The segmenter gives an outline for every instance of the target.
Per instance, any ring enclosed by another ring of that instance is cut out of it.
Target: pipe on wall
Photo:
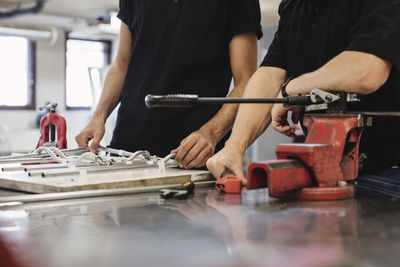
[[[56,42],[58,33],[56,29],[54,28],[35,28],[15,26],[8,26],[0,25],[0,36],[11,36],[24,37],[32,41],[47,43],[53,44]]]

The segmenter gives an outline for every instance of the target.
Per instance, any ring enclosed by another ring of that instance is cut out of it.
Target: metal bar
[[[379,112],[371,112],[359,111],[361,112],[353,111],[347,111],[349,112],[345,112],[345,114],[358,114],[366,116],[379,117],[400,117],[400,112],[392,111],[385,112],[387,111]]]
[[[64,170],[58,170],[46,172],[28,172],[28,175],[32,177],[35,176],[40,176],[44,178],[61,176],[72,175],[78,175],[82,172],[91,173],[104,172],[115,171],[126,170],[142,168],[157,168],[160,166],[156,165],[139,165],[115,166],[111,165],[109,166],[95,166],[92,168],[79,168]],[[171,168],[179,166],[175,163],[168,163],[170,164],[166,164],[166,167]]]
[[[20,171],[24,171],[25,167],[20,165],[14,166],[16,165],[12,166],[7,166],[7,165],[1,168],[2,173],[3,172],[9,172]]]
[[[45,159],[41,159],[35,158],[37,159],[29,159],[23,160],[25,159],[12,160],[14,159],[6,160],[0,160],[0,164],[18,163],[25,164],[38,164],[55,163],[61,163],[66,160]]]
[[[232,98],[213,98],[215,97],[201,98],[201,96],[198,100],[198,104],[207,104],[211,105],[218,104],[265,104],[284,103],[288,103],[287,99],[283,98]]]
[[[55,169],[63,168],[73,165],[71,164],[61,164],[54,163],[56,164],[47,164],[29,165],[25,165],[9,166],[5,166],[0,169],[4,172],[23,171],[27,172],[36,170],[40,170]],[[88,166],[92,166],[90,165],[85,165]]]
[[[220,104],[227,104],[231,103],[236,104],[261,104],[284,103],[289,103],[290,100],[287,98],[243,98],[209,97],[200,97],[197,95],[147,95],[145,99],[145,103],[148,108],[171,107],[186,107],[202,105],[207,104],[213,105]]]
[[[166,185],[147,187],[130,188],[120,189],[91,190],[89,191],[80,191],[61,193],[42,194],[32,195],[27,195],[6,197],[0,198],[0,203],[8,206],[13,204],[17,205],[36,202],[52,201],[61,200],[65,200],[83,198],[100,197],[111,196],[128,195],[142,193],[151,193],[160,191],[162,189],[176,189],[180,187],[180,184],[174,184],[172,185]],[[199,182],[195,183],[197,188],[206,187],[210,187],[214,185],[216,181],[208,181],[204,182]]]
[[[0,163],[3,162],[11,162],[9,161],[16,159],[14,160],[28,159],[26,160],[37,159],[46,159],[50,156],[46,154],[34,153],[29,153],[27,154],[21,154],[13,155],[2,157],[0,157]],[[89,151],[89,148],[78,148],[76,149],[70,149],[60,150],[63,154],[74,155],[81,155],[81,154]]]

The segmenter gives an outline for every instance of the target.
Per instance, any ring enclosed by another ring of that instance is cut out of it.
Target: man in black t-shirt
[[[283,0],[278,11],[281,19],[273,42],[260,68],[251,79],[244,93],[243,97],[282,97],[280,91],[285,80],[289,77],[295,77],[287,84],[286,91],[289,95],[306,94],[316,88],[328,91],[341,91],[361,94],[361,102],[351,106],[350,110],[369,111],[400,111],[400,0],[328,0],[324,1],[314,0]],[[271,123],[275,130],[289,136],[294,136],[294,130],[287,121],[288,109],[280,105],[241,105],[231,136],[224,149],[209,160],[207,166],[217,178],[227,167],[243,179],[242,156],[245,151],[266,128]],[[366,129],[361,140],[360,152],[366,154],[367,159],[364,163],[364,172],[376,171],[400,163],[399,118],[374,118],[373,126]],[[298,122],[298,114],[294,111],[293,121]]]
[[[234,78],[234,88],[230,96],[240,98],[249,79],[257,67],[257,39],[262,37],[259,0],[120,0],[120,10],[118,16],[122,21],[120,36],[120,45],[117,57],[108,74],[98,107],[87,127],[75,138],[80,147],[86,147],[92,138],[91,151],[96,153],[105,130],[105,121],[117,104],[121,104],[116,125],[110,147],[131,151],[148,150],[157,156],[166,156],[173,148],[177,154],[176,158],[180,166],[186,168],[201,167],[205,166],[206,160],[214,154],[215,147],[232,128],[238,105],[212,106],[183,109],[147,109],[144,103],[145,95],[150,94],[173,94],[190,93],[205,96],[225,97],[228,93],[232,77]]]

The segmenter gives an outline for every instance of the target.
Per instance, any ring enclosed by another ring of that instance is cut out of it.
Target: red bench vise
[[[67,149],[66,122],[65,118],[56,112],[57,102],[52,102],[45,106],[41,106],[39,110],[48,110],[48,113],[42,117],[40,125],[40,132],[41,136],[37,145],[37,148],[48,144],[53,145],[60,149]],[[56,138],[56,133],[57,135],[57,141]]]
[[[359,147],[361,136],[365,127],[372,124],[371,118],[358,114],[307,114],[304,118],[304,124],[308,130],[305,143],[293,144],[281,144],[276,148],[277,159],[251,164],[248,170],[248,189],[268,188],[270,196],[280,198],[289,198],[305,200],[337,200],[350,198],[354,196],[353,186],[348,184],[348,181],[355,179],[358,175],[359,155]]]
[[[177,108],[210,104],[247,103],[276,104],[280,103],[290,107],[303,107],[308,114],[304,116],[303,125],[308,129],[305,144],[289,144],[279,145],[276,151],[278,160],[253,163],[248,170],[248,189],[269,188],[269,194],[274,197],[291,198],[309,200],[334,200],[350,198],[354,195],[353,187],[347,183],[358,176],[358,156],[360,140],[365,126],[369,126],[373,123],[371,117],[385,115],[368,112],[347,113],[347,104],[351,102],[360,102],[356,94],[341,92],[326,92],[315,88],[307,95],[291,96],[280,98],[232,98],[200,97],[196,95],[174,95],[160,96],[148,95],[145,100],[146,106],[150,108],[173,107]],[[218,179],[216,185],[217,189],[227,192],[232,190],[226,186],[233,187],[235,192],[240,193],[237,187],[238,179],[233,176],[231,181],[228,177]]]

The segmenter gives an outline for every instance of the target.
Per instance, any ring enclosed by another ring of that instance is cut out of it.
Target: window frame
[[[36,54],[36,42],[33,41],[26,38],[28,43],[28,50],[27,52],[28,56],[27,60],[29,61],[27,62],[28,68],[28,84],[27,88],[28,104],[23,106],[11,105],[13,106],[1,105],[0,106],[0,111],[9,110],[35,110],[36,108],[36,72],[36,59],[37,61]]]
[[[104,44],[105,46],[105,63],[110,66],[112,59],[112,41],[108,40],[100,39],[81,38],[69,37],[67,33],[66,35],[65,42],[65,51],[64,56],[65,54],[65,76],[64,91],[65,107],[67,111],[87,111],[91,109],[91,107],[78,106],[72,107],[67,105],[67,84],[66,86],[67,80],[67,44],[68,40],[89,41],[96,42],[100,42]]]

